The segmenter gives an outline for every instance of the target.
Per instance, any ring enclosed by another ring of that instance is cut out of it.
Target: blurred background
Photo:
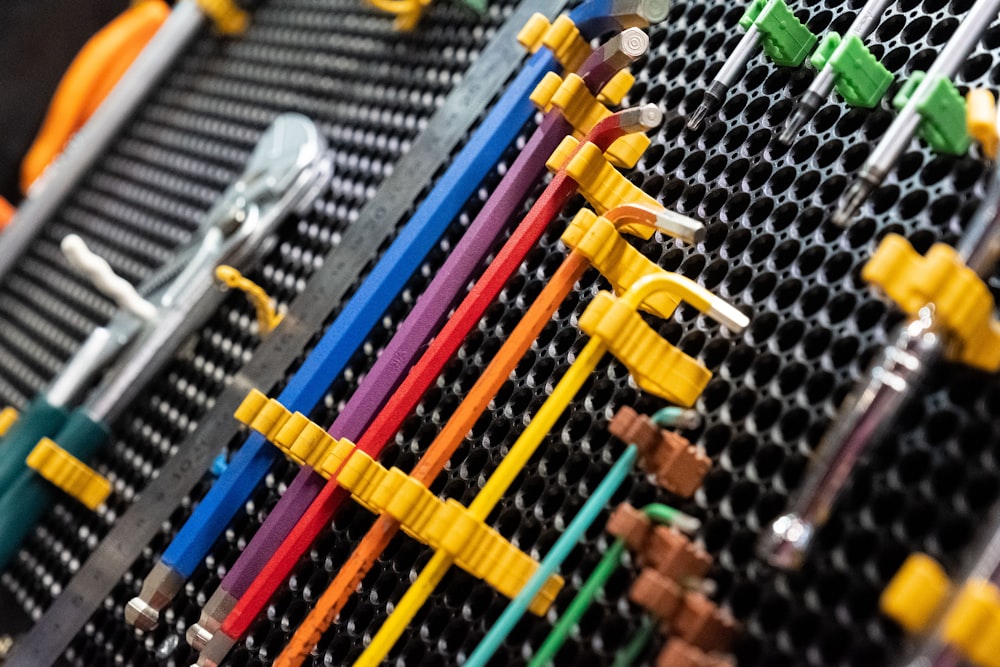
[[[0,195],[16,205],[23,197],[18,186],[18,174],[20,163],[37,133],[56,87],[73,58],[88,39],[129,5],[129,0],[1,0],[0,5]]]

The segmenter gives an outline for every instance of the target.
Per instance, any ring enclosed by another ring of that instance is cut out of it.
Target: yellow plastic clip
[[[561,15],[551,24],[546,17],[536,12],[528,21],[516,37],[518,41],[529,53],[534,53],[544,46],[552,52],[555,58],[566,71],[573,71],[579,68],[592,52],[588,43],[583,38],[572,20],[567,15]]]
[[[935,321],[953,337],[948,356],[952,359],[992,373],[1000,369],[1000,322],[992,318],[995,306],[990,290],[981,278],[961,261],[955,249],[945,244],[935,244],[925,256],[920,256],[904,237],[890,233],[882,242],[862,271],[862,278],[880,288],[908,314],[915,315],[926,306],[933,303]]]
[[[933,559],[923,553],[914,553],[909,556],[887,586],[880,597],[880,606],[882,613],[893,619],[908,632],[917,633],[925,631],[939,610],[950,590],[951,584],[943,568]]]
[[[969,657],[971,661],[980,667],[1000,667],[1000,613],[994,613],[990,617],[985,626],[981,629],[979,637],[969,652]]]
[[[581,253],[611,284],[616,294],[624,294],[637,280],[663,270],[629,243],[617,230],[612,222],[585,208],[579,211],[560,238],[569,248]],[[663,292],[658,292],[644,301],[641,308],[664,319],[670,318],[678,304],[678,300]]]
[[[1000,138],[998,134],[996,101],[991,91],[987,89],[971,89],[966,96],[967,124],[969,135],[980,144],[985,155],[992,160],[996,159]]]
[[[357,451],[348,461],[337,477],[337,482],[351,493],[356,500],[371,511],[384,513],[399,521],[404,532],[421,542],[448,555],[464,570],[488,583],[503,595],[513,599],[539,566],[535,560],[515,547],[495,530],[476,518],[467,508],[453,500],[442,501],[421,484],[397,468],[387,469],[363,452]],[[563,580],[555,575],[549,578],[528,609],[537,615],[544,614],[551,605],[562,586]]]
[[[261,287],[252,281],[246,278],[235,268],[225,265],[219,265],[215,272],[216,278],[230,288],[238,289],[244,292],[250,302],[254,306],[261,335],[266,335],[279,325],[283,318],[282,314],[277,313],[271,299]]]
[[[256,431],[272,442],[286,422],[292,417],[292,413],[279,402],[269,398],[258,390],[252,389],[248,394],[234,413],[234,419]]]
[[[324,472],[324,465],[331,455],[337,454],[342,462],[355,450],[354,444],[344,439],[338,440],[329,435],[323,428],[299,412],[292,413],[279,402],[254,389],[249,393],[233,415],[236,419],[262,435],[290,459],[299,465],[311,467],[325,477],[330,478],[330,472]]]
[[[593,338],[599,339],[628,369],[638,385],[646,391],[683,406],[692,406],[712,376],[711,372],[696,360],[685,354],[665,340],[643,320],[639,313],[622,300],[615,298],[611,293],[601,291],[588,306],[579,320],[579,328]]]
[[[546,163],[547,168],[553,172],[563,169],[578,185],[578,192],[584,196],[596,212],[601,215],[612,209],[625,204],[641,204],[659,210],[663,210],[663,206],[620,173],[601,152],[598,147],[588,142],[579,148],[579,152],[573,155],[580,142],[572,137],[565,137]],[[622,231],[643,239],[649,239],[655,231],[647,225],[624,226]]]
[[[551,71],[543,79],[536,88],[531,97],[532,102],[545,112],[556,107],[574,128],[574,136],[580,139],[599,122],[612,114],[605,104],[592,94],[581,77],[575,74],[569,74],[564,79]],[[633,168],[650,144],[650,138],[644,133],[633,133],[621,137],[607,149],[606,154],[612,164],[620,167]],[[634,79],[628,83],[629,89]]]
[[[201,9],[213,22],[217,30],[225,35],[243,34],[249,25],[249,15],[232,0],[195,0]]]
[[[948,611],[942,626],[941,639],[959,650],[968,657],[978,652],[977,645],[980,638],[996,616],[1000,614],[1000,592],[994,584],[984,580],[969,580],[962,589]]]
[[[18,411],[12,407],[8,407],[0,411],[0,437],[4,436],[17,420],[19,416]]]
[[[112,487],[108,480],[48,438],[42,438],[26,458],[26,465],[37,472],[41,476],[91,510],[96,510],[109,497]]]

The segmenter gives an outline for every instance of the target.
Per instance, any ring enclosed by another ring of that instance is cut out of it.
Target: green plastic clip
[[[763,49],[767,56],[779,66],[799,66],[815,45],[818,39],[805,25],[796,18],[784,0],[753,0],[738,24],[746,30],[755,25],[761,36]]]
[[[967,151],[971,142],[966,125],[966,102],[952,82],[944,75],[934,75],[921,98],[915,100],[916,109],[922,120],[917,133],[937,152],[955,155],[963,155]],[[893,106],[900,111],[920,87],[926,76],[925,72],[915,72],[904,84],[893,100]]]
[[[893,75],[876,59],[858,36],[851,34],[844,38],[836,32],[831,32],[824,37],[809,62],[819,71],[829,64],[836,76],[836,90],[849,105],[867,108],[873,108],[886,92],[893,80]]]

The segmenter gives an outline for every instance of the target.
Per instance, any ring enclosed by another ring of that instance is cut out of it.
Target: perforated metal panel
[[[898,317],[863,286],[859,269],[886,231],[902,232],[923,252],[936,240],[954,242],[982,194],[982,163],[974,157],[935,157],[915,142],[852,228],[842,231],[825,221],[839,195],[893,119],[885,100],[876,111],[852,110],[832,98],[788,149],[775,138],[812,73],[755,60],[716,118],[695,134],[684,129],[684,118],[739,37],[740,7],[722,1],[678,2],[667,21],[651,30],[651,54],[634,68],[638,80],[630,101],[659,103],[669,116],[631,178],[664,204],[706,222],[708,238],[695,249],[659,237],[641,246],[646,255],[729,298],[754,320],[743,336],[731,335],[685,307],[657,329],[716,373],[697,406],[706,423],[690,435],[712,455],[716,465],[693,500],[679,503],[636,472],[615,497],[637,505],[659,498],[703,519],[702,540],[715,558],[716,597],[746,626],[736,650],[741,665],[882,665],[902,648],[899,632],[877,614],[876,596],[910,550],[920,549],[953,564],[997,494],[999,383],[971,370],[942,366],[860,470],[802,573],[777,574],[753,556],[756,533],[779,513],[829,419]],[[289,223],[280,248],[256,276],[287,299],[330,246],[488,34],[459,9],[440,2],[417,37],[397,42],[387,23],[351,2],[275,0],[263,3],[248,37],[225,45],[203,38],[9,281],[0,310],[13,325],[0,327],[0,395],[18,404],[50,376],[107,306],[68,272],[53,267],[54,243],[66,230],[85,231],[128,277],[140,276],[176,244],[237,169],[257,134],[274,114],[290,106],[319,119],[340,155],[332,191],[307,221]],[[154,396],[144,398],[116,430],[117,443],[99,465],[123,482],[108,517],[89,517],[66,505],[55,510],[2,579],[29,611],[42,608],[181,435],[192,427],[223,380],[254,344],[246,308],[236,299],[214,320],[193,356],[174,365]],[[616,407],[627,404],[648,412],[660,404],[637,391],[620,364],[605,360],[489,519],[501,532],[537,557],[544,555],[623,448],[603,428]],[[274,469],[155,633],[141,638],[124,626],[121,609],[190,509],[188,502],[75,641],[66,657],[74,664],[187,664],[191,657],[181,636],[296,471],[284,462]],[[575,323],[603,281],[591,271],[540,336],[432,490],[468,503],[585,342]],[[384,464],[410,469],[562,259],[562,218],[528,259],[382,458]],[[371,523],[368,512],[352,506],[319,539],[228,664],[264,664],[273,659]],[[399,664],[454,664],[470,652],[505,605],[504,598],[460,571],[449,574],[391,655]],[[398,536],[318,647],[314,665],[350,664],[430,556],[412,539]],[[897,77],[888,100],[907,74],[928,67],[972,1],[903,0],[893,5],[872,38],[872,50]],[[625,598],[634,570],[617,573],[557,663],[606,664],[638,625],[639,613]],[[313,417],[327,425],[462,230],[460,222]],[[560,614],[611,541],[597,524],[561,570],[567,583],[554,608]],[[992,26],[958,78],[959,85],[997,86],[1000,27]],[[523,620],[498,652],[495,664],[523,664],[550,628],[551,618]],[[802,6],[799,13],[815,33],[846,29],[860,1]],[[466,209],[463,222],[472,218],[497,178],[493,175]]]

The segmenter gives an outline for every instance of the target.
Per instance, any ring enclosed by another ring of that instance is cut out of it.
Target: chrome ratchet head
[[[286,113],[278,116],[260,138],[249,159],[246,167],[237,181],[231,186],[230,191],[233,199],[244,199],[259,206],[268,203],[285,201],[290,193],[301,191],[297,182],[311,175],[317,164],[322,161],[327,152],[327,142],[311,119],[303,115],[295,113]]]

